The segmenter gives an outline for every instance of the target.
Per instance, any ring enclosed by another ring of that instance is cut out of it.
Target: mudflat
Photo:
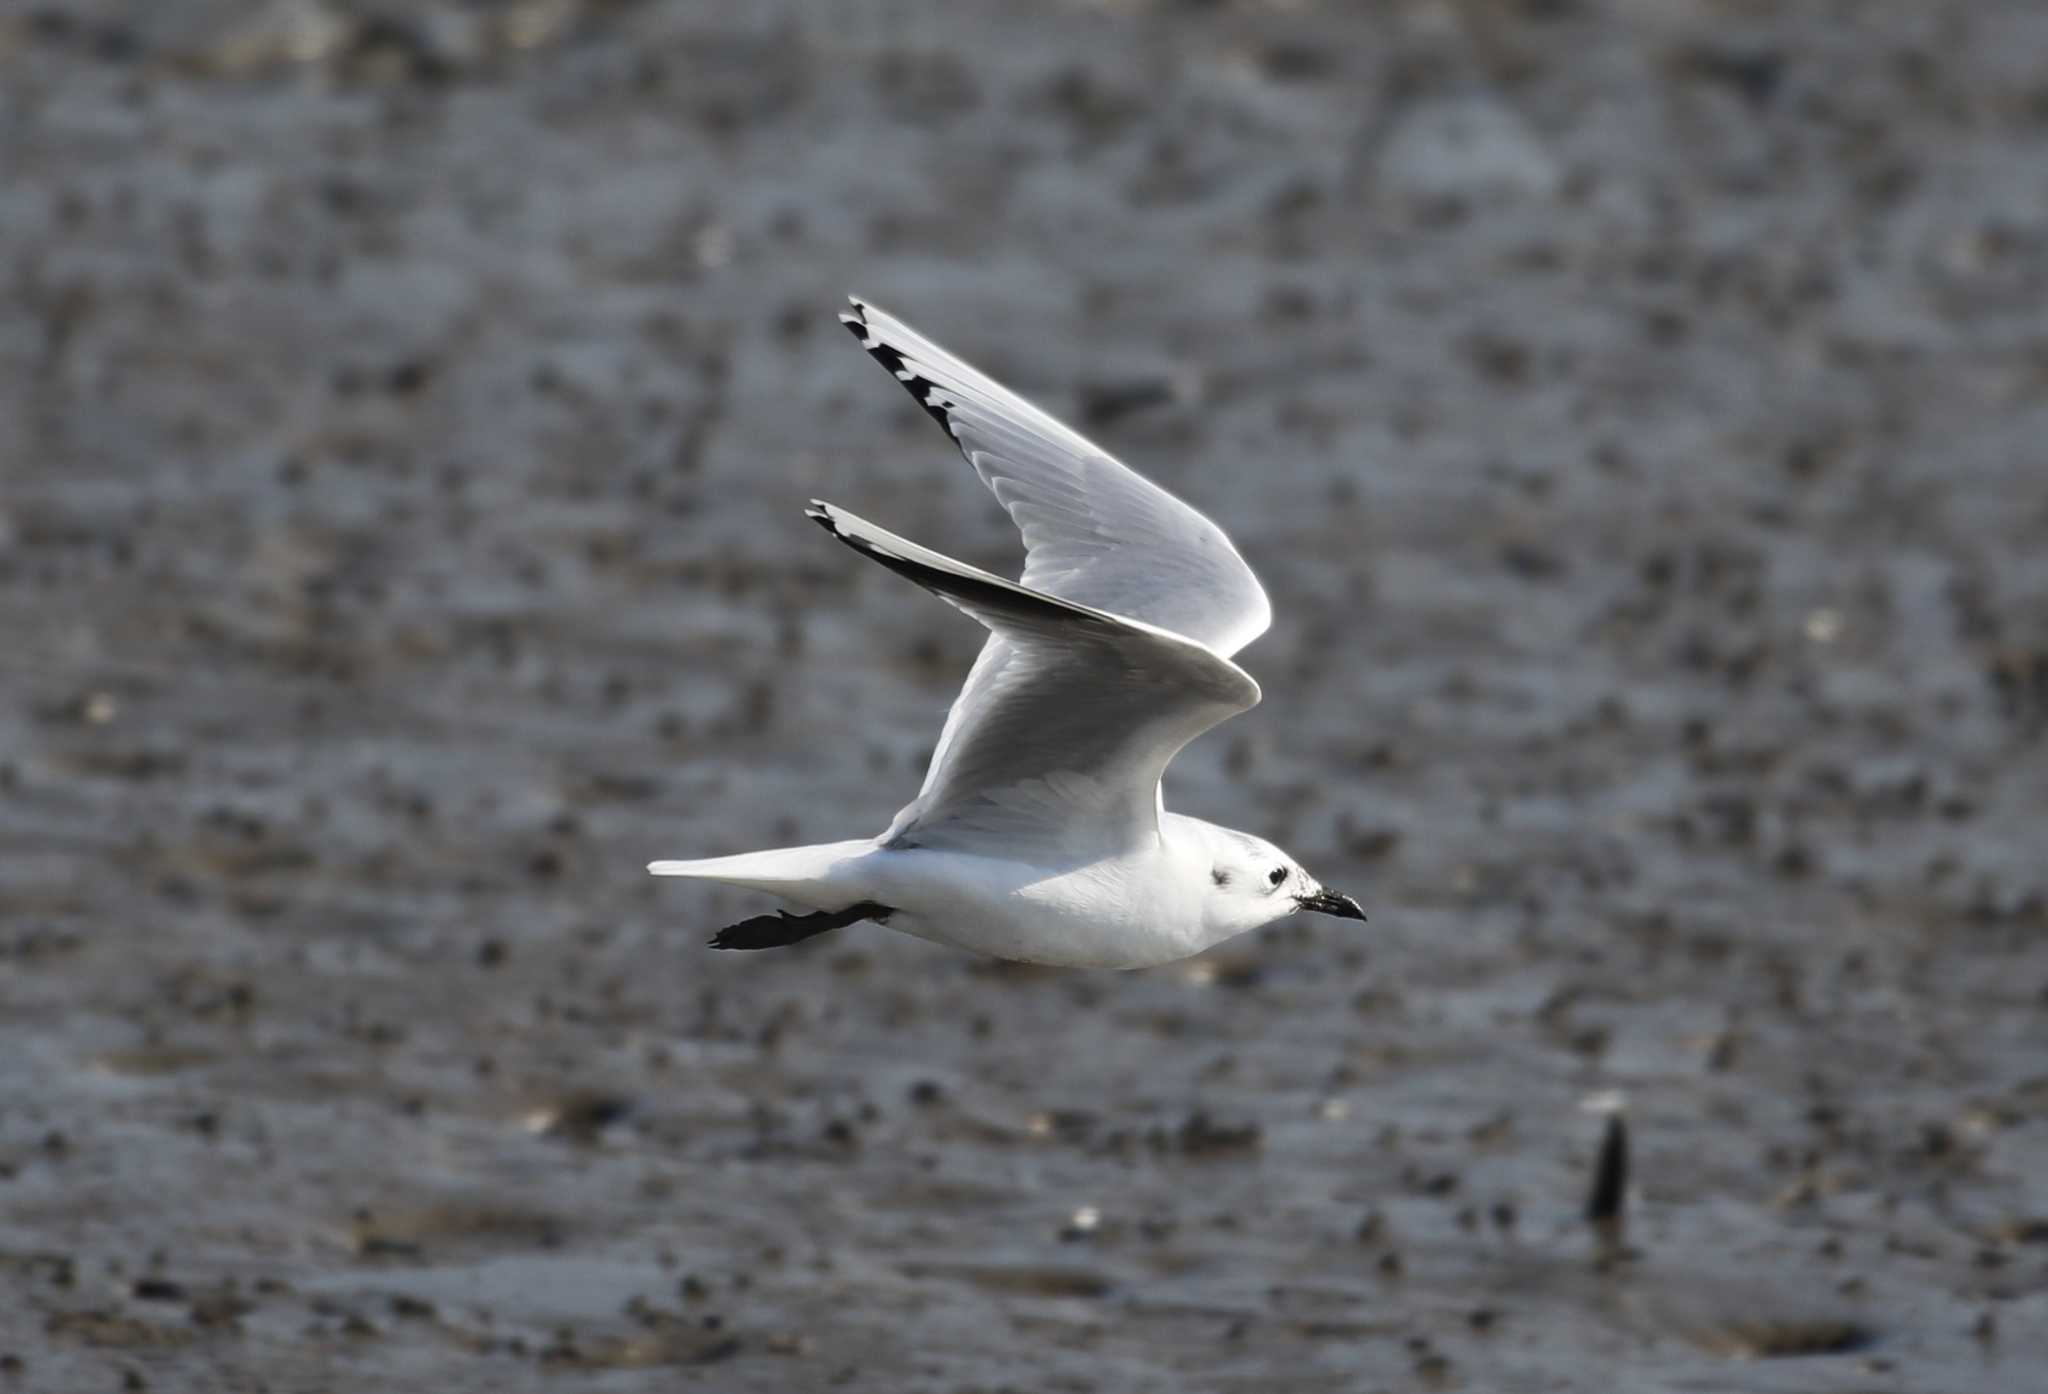
[[[2035,1390],[2048,1355],[2048,687],[2048,11],[2033,3],[889,4],[154,4],[0,5],[0,1388],[603,1390]],[[981,631],[808,524],[813,495],[985,566],[1017,566],[1011,526],[937,431],[832,322],[845,292],[871,296],[1089,432],[1223,523],[1269,588],[1278,622],[1242,659],[1268,697],[1175,764],[1172,805],[1269,836],[1368,907],[1369,925],[1298,919],[1181,966],[1131,975],[1026,971],[857,926],[775,954],[714,954],[705,937],[766,902],[647,878],[644,862],[878,831],[909,796]],[[1633,1201],[1622,1235],[1583,1222],[1602,1120],[1618,1094],[1631,1125]]]

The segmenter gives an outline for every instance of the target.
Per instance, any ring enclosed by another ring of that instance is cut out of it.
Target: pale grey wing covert
[[[943,777],[898,815],[884,839],[898,844],[986,851],[995,843],[1010,851],[1068,846],[1094,855],[1138,845],[1157,834],[1159,777],[1177,752],[1196,736],[1260,700],[1257,684],[1233,662],[1178,634],[1023,587],[919,546],[831,505],[817,503],[809,514],[843,542],[945,599],[992,630],[992,637],[949,721]]]
[[[889,314],[857,298],[841,320],[947,432],[1020,529],[1028,555],[1020,583],[1027,588],[1181,634],[1229,658],[1270,625],[1270,605],[1259,583],[1225,534],[1204,515],[1119,462],[1106,451]]]

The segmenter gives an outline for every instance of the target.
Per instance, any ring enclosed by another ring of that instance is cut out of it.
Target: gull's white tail
[[[794,903],[820,910],[840,910],[865,897],[840,885],[834,873],[846,860],[874,849],[873,839],[859,839],[840,842],[764,850],[708,859],[655,861],[647,869],[655,875],[709,880],[777,895]]]

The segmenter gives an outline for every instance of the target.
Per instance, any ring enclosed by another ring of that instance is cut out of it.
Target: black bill
[[[1296,897],[1299,910],[1316,912],[1343,918],[1365,921],[1367,916],[1357,902],[1350,897],[1323,889],[1311,895]]]

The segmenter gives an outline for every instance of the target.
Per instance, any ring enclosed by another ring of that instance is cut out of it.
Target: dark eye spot
[[[1270,872],[1268,877],[1270,885],[1277,887],[1287,878],[1288,873],[1286,867],[1277,867]]]
[[[1222,867],[1212,868],[1212,880],[1215,886],[1219,888],[1227,887],[1232,879],[1231,873]]]

